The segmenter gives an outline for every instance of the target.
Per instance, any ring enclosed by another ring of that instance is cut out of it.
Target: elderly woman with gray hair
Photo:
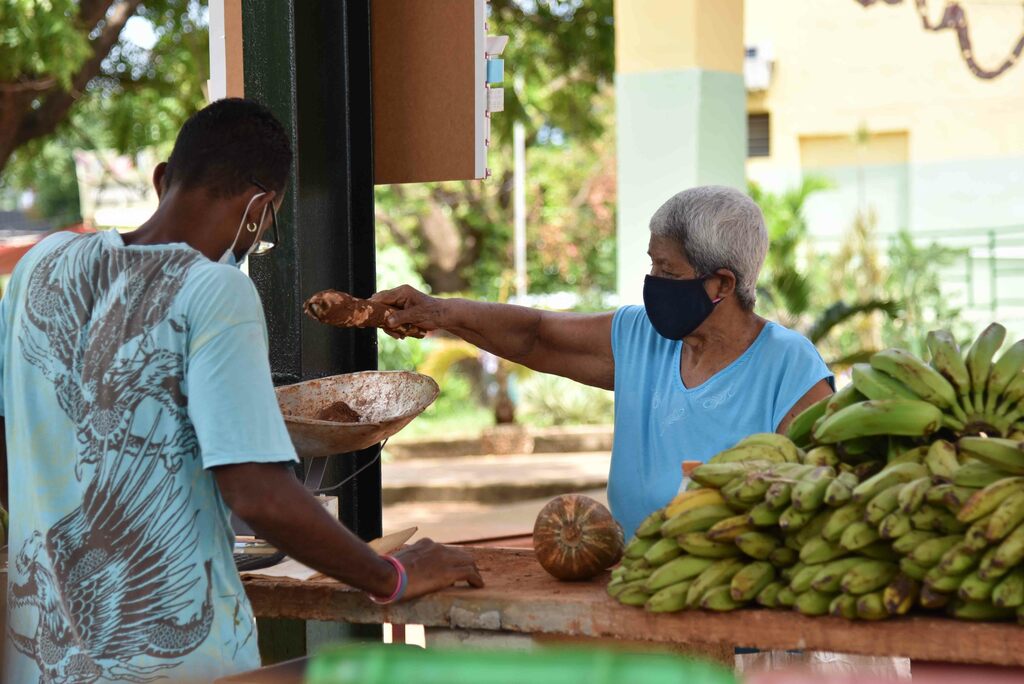
[[[389,325],[411,324],[427,330],[442,329],[492,353],[541,372],[555,374],[615,392],[615,432],[608,491],[611,510],[629,537],[647,514],[667,504],[680,488],[683,460],[705,461],[751,433],[782,431],[799,411],[833,392],[833,376],[809,340],[754,313],[757,279],[768,249],[768,237],[761,211],[749,197],[732,188],[709,186],[686,190],[669,199],[651,218],[648,254],[652,264],[644,285],[644,306],[628,306],[599,315],[548,312],[523,307],[430,297],[407,286],[376,294],[374,299],[398,307]]]

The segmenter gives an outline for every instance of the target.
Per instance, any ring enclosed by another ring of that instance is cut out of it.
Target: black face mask
[[[709,276],[684,280],[656,277],[648,275],[645,279],[643,297],[647,315],[656,331],[662,336],[671,340],[681,340],[692,333],[710,316],[719,300],[711,300],[704,288],[704,282]]]

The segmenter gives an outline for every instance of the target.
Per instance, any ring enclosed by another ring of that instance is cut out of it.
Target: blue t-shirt
[[[265,324],[258,296],[250,280],[233,267],[214,263],[186,245],[126,246],[114,231],[88,235],[58,234],[43,241],[19,262],[0,307],[0,412],[5,416],[11,510],[6,681],[205,681],[259,666],[255,621],[232,558],[233,536],[227,511],[209,467],[246,462],[285,462],[297,459],[272,389]]]
[[[614,314],[611,338],[615,370],[615,429],[608,490],[610,509],[629,537],[648,514],[666,505],[678,492],[682,479],[682,461],[704,461],[753,433],[775,431],[788,412],[816,383],[833,377],[817,350],[807,338],[769,321],[750,347],[728,366],[697,387],[687,388],[682,382],[680,364],[683,342],[668,340],[655,331],[642,306],[626,306]]]

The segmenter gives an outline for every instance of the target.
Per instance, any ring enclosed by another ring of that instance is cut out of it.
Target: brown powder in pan
[[[361,422],[362,417],[343,401],[337,401],[320,410],[315,417],[317,420],[321,420],[342,423],[356,423]]]

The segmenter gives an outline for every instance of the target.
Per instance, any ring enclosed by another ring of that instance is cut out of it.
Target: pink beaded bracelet
[[[383,605],[393,603],[401,599],[405,592],[407,586],[408,580],[407,572],[403,565],[397,558],[387,554],[380,557],[389,562],[395,569],[398,575],[398,581],[395,589],[389,597],[385,598],[381,598],[367,592],[368,597],[375,603]]]

